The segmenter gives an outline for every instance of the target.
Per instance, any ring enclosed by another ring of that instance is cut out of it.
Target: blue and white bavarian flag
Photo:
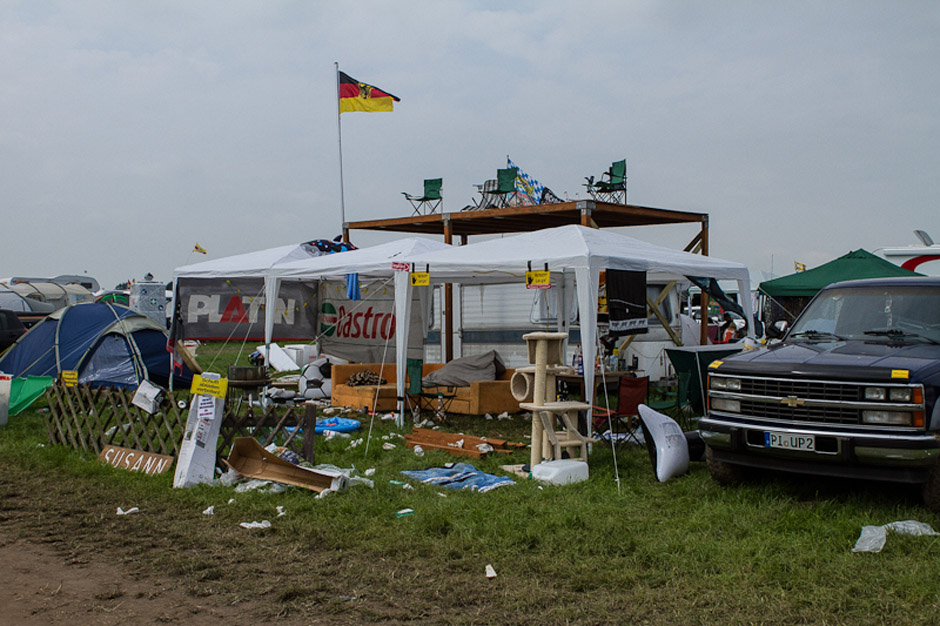
[[[517,168],[517,174],[515,186],[518,198],[520,194],[531,201],[525,204],[540,204],[543,190],[543,186],[535,179],[526,173],[511,161],[507,154],[507,168]]]

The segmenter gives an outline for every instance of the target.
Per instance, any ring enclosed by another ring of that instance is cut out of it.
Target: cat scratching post
[[[586,438],[577,431],[577,412],[591,408],[588,404],[577,402],[555,402],[555,375],[567,369],[560,367],[564,360],[563,347],[568,334],[553,332],[534,332],[523,335],[527,343],[529,360],[535,367],[517,370],[527,384],[514,384],[513,388],[524,392],[525,399],[532,401],[520,402],[520,408],[532,412],[532,430],[530,468],[547,459],[560,459],[564,447],[572,458],[580,452],[580,458],[587,460]],[[557,418],[561,420],[564,430],[555,432]]]

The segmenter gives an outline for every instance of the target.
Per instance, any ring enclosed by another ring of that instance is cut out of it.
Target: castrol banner
[[[318,318],[318,334],[322,353],[333,355],[356,362],[394,362],[396,350],[395,341],[396,320],[393,284],[385,280],[360,284],[360,300],[347,299],[347,284],[341,281],[322,281],[320,288],[320,304]],[[410,322],[408,358],[421,358],[423,353],[422,309],[416,296],[412,304],[412,318]]]

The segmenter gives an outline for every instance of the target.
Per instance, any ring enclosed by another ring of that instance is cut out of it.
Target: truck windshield
[[[923,286],[909,287],[885,286],[881,287],[859,287],[825,290],[814,299],[794,324],[788,339],[810,341],[828,341],[849,340],[940,343],[940,290]]]

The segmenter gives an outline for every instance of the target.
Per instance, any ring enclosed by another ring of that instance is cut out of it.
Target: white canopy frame
[[[688,276],[736,280],[741,294],[750,294],[750,281],[747,267],[741,264],[665,248],[612,232],[575,225],[525,233],[406,258],[420,269],[428,268],[432,284],[448,282],[466,284],[522,282],[529,267],[540,269],[547,267],[552,273],[552,287],[558,287],[559,326],[565,323],[563,288],[573,280],[577,293],[584,364],[586,404],[593,404],[595,374],[593,365],[597,351],[597,298],[601,269],[645,271],[652,281],[684,280]],[[413,288],[407,271],[399,271],[395,279],[396,315],[409,315]],[[404,398],[404,356],[400,348],[408,343],[407,327],[396,333],[398,368],[398,397]],[[748,329],[752,331],[753,317],[750,298],[741,298]],[[404,402],[399,403],[399,424],[404,423]]]

